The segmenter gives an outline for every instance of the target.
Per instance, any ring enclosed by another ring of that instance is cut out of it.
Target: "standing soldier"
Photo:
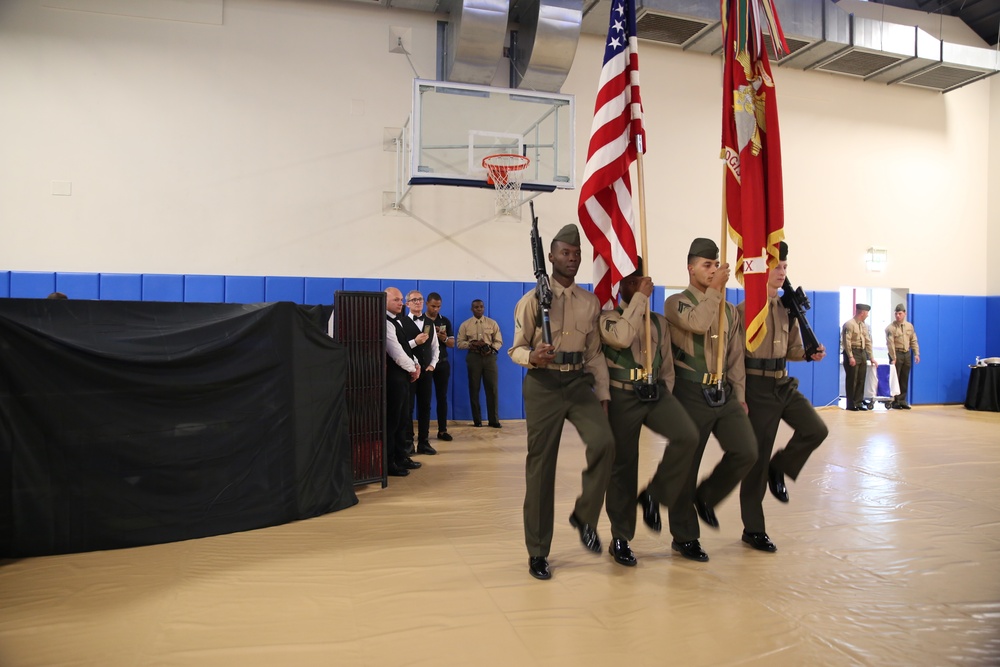
[[[906,307],[902,304],[898,304],[895,308],[894,316],[895,321],[888,326],[885,331],[889,362],[895,364],[899,389],[899,393],[889,407],[908,410],[912,408],[907,401],[909,375],[911,370],[911,349],[913,356],[913,362],[920,363],[919,347],[914,328],[906,319]]]
[[[680,495],[668,513],[673,541],[671,546],[685,558],[705,562],[709,557],[700,547],[698,516],[710,527],[719,528],[714,509],[742,480],[756,460],[757,448],[745,401],[744,334],[736,306],[724,302],[724,290],[730,274],[729,264],[718,265],[719,248],[712,240],[700,238],[692,242],[688,257],[689,286],[683,293],[670,296],[665,303],[665,313],[670,326],[676,380],[674,394],[687,411],[699,431],[699,442]],[[714,434],[725,453],[708,478],[697,484],[698,470],[710,434]],[[719,332],[721,306],[725,308],[725,331]],[[717,370],[719,345],[724,349],[723,368]],[[717,390],[721,378],[723,391]]]
[[[744,529],[742,540],[754,549],[771,552],[778,550],[766,533],[762,503],[767,487],[780,502],[789,502],[784,477],[796,478],[810,455],[827,437],[828,429],[811,404],[798,390],[798,380],[787,375],[786,361],[802,361],[806,359],[798,321],[793,319],[790,323],[788,312],[776,293],[785,283],[787,268],[787,244],[780,242],[778,265],[768,271],[767,287],[769,300],[766,334],[755,351],[746,350],[746,397],[750,419],[758,445],[757,461],[741,484],[740,494],[741,510]],[[794,429],[793,435],[784,448],[771,457],[778,428],[782,419]],[[825,349],[821,344],[811,360],[820,362],[825,356]],[[741,317],[745,319],[745,302],[739,305]]]
[[[457,340],[457,348],[469,351],[466,358],[470,403],[474,427],[482,427],[482,417],[480,399],[481,387],[485,386],[488,420],[489,427],[501,428],[498,415],[498,370],[496,356],[503,344],[500,326],[495,320],[485,316],[485,305],[482,300],[476,299],[471,302],[472,317],[460,324]]]
[[[657,533],[661,530],[659,505],[673,506],[687,476],[698,442],[698,431],[680,403],[672,394],[674,379],[669,323],[661,314],[651,314],[651,347],[656,351],[652,361],[651,379],[656,389],[655,395],[644,397],[637,392],[633,382],[633,373],[644,368],[645,352],[645,317],[653,290],[652,278],[643,276],[642,258],[638,258],[638,270],[622,279],[620,286],[621,306],[601,314],[600,333],[608,368],[611,400],[608,407],[609,420],[615,437],[616,449],[606,501],[606,511],[611,522],[612,540],[609,550],[616,563],[634,567],[636,559],[629,545],[634,536],[636,523],[636,502],[642,507],[644,522]],[[644,424],[669,441],[657,470],[645,490],[637,495],[637,482],[640,432]]]
[[[523,511],[526,546],[529,554],[529,573],[537,579],[548,579],[552,576],[547,562],[553,531],[556,462],[564,423],[567,419],[575,426],[586,448],[587,466],[582,475],[582,489],[569,520],[587,549],[600,554],[601,542],[595,529],[607,491],[614,454],[614,439],[606,414],[609,397],[607,365],[602,354],[598,327],[601,308],[597,297],[574,283],[581,259],[579,230],[575,224],[563,226],[553,239],[548,258],[552,265],[551,344],[543,342],[544,323],[539,316],[539,301],[535,291],[525,294],[515,306],[515,335],[509,354],[514,362],[529,369],[523,382],[523,396],[527,426],[526,491]]]
[[[872,354],[872,340],[869,328],[864,323],[870,311],[870,304],[857,303],[855,316],[843,324],[841,336],[844,357],[846,409],[850,411],[863,411],[869,409],[864,402],[864,390],[867,372],[867,363],[870,359],[873,366],[878,366]]]

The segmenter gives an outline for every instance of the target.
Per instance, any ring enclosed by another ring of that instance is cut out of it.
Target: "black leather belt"
[[[551,363],[558,365],[581,364],[583,363],[583,352],[578,351],[574,352],[556,352]]]
[[[745,360],[745,368],[765,371],[780,371],[785,369],[786,365],[786,358],[755,358],[747,357]]]

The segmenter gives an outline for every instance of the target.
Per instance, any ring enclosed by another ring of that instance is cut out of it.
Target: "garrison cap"
[[[627,275],[622,277],[623,279],[638,275],[639,276],[643,275],[643,261],[641,257],[637,256],[636,266],[637,265],[636,270],[631,273]]]
[[[788,249],[787,245],[783,240],[779,244],[779,261],[787,261]]]
[[[856,312],[865,311],[869,311],[871,310],[871,306],[867,304],[861,303],[857,303],[856,306]]]
[[[906,312],[906,308],[904,304],[900,303],[901,304],[897,304],[894,310],[894,312]]]
[[[714,260],[719,259],[719,249],[716,243],[710,239],[702,238],[696,238],[691,244],[688,255]]]
[[[577,246],[581,246],[580,234],[577,225],[571,223],[562,227],[557,234],[553,237],[553,241],[559,241],[570,245]]]

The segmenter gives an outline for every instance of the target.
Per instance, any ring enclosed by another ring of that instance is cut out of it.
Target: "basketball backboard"
[[[482,160],[489,155],[503,153],[523,155],[531,159],[520,189],[547,192],[575,188],[575,133],[574,98],[570,95],[497,88],[470,84],[415,79],[413,88],[408,184],[413,185],[438,184],[458,186],[490,187]]]

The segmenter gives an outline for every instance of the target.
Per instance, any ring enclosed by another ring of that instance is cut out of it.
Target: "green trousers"
[[[658,400],[650,402],[640,401],[632,390],[612,387],[608,416],[615,439],[615,455],[606,502],[606,510],[611,523],[612,537],[628,540],[634,539],[637,513],[637,483],[640,433],[643,425],[668,440],[659,464],[647,488],[654,500],[668,507],[674,504],[688,475],[693,457],[698,447],[698,431],[681,404],[664,386],[660,384]]]
[[[603,408],[593,392],[593,376],[582,371],[564,372],[546,369],[530,369],[523,382],[523,395],[527,427],[527,453],[525,466],[526,488],[523,511],[525,540],[529,556],[548,557],[552,538],[556,465],[562,430],[566,419],[575,426],[585,446],[587,466],[582,473],[582,492],[576,501],[574,511],[579,521],[596,526],[604,501],[614,457],[614,438]]]

